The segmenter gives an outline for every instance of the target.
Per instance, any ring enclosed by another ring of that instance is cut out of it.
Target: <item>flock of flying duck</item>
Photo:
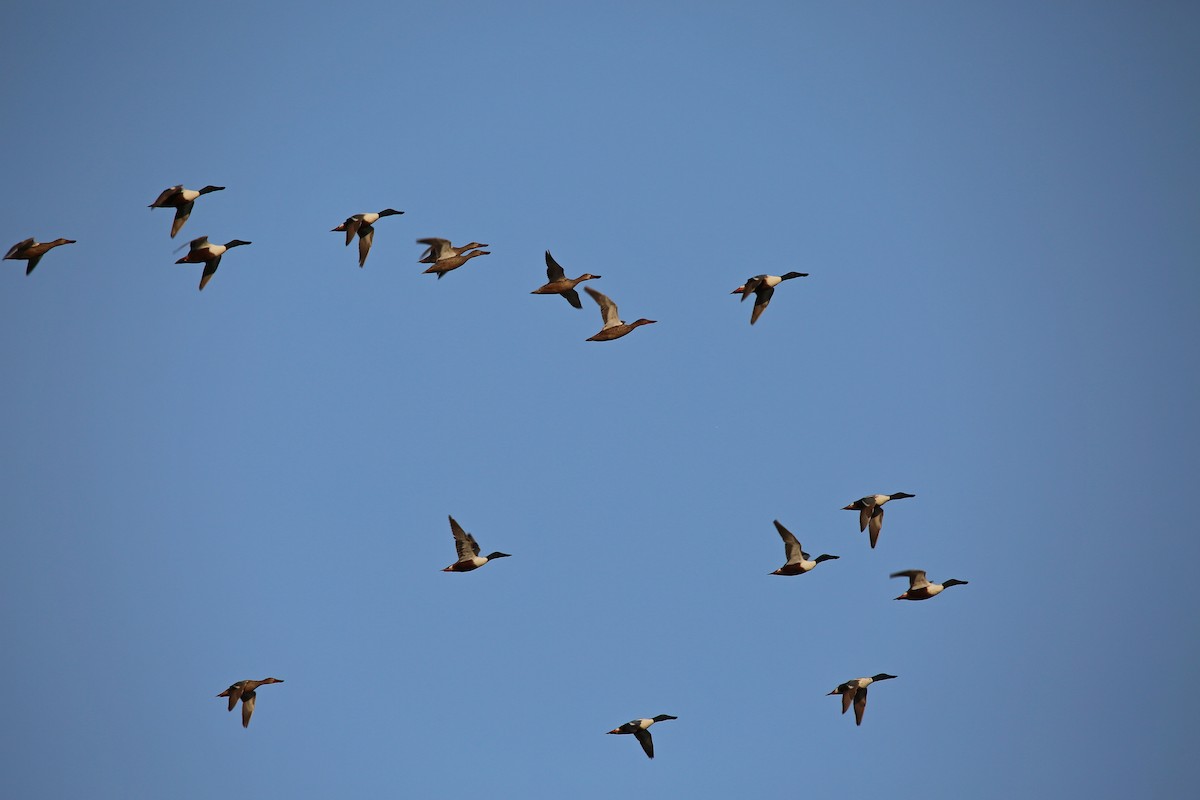
[[[431,265],[423,272],[440,278],[476,257],[490,255],[486,244],[475,242],[455,247],[447,239],[425,238],[416,241],[428,247],[418,262]],[[217,270],[223,256],[232,248],[253,244],[247,240],[233,239],[223,244],[210,242],[206,235],[190,240],[188,253],[174,263],[204,265],[198,289],[203,290]],[[169,236],[174,238],[189,219],[199,196],[226,189],[212,184],[196,190],[177,185],[164,189],[149,207],[176,209]],[[345,233],[346,247],[358,237],[359,267],[364,266],[373,243],[375,224],[384,217],[400,215],[405,212],[387,208],[380,211],[355,214],[331,230]],[[627,324],[620,319],[616,305],[609,297],[589,287],[584,289],[599,306],[603,322],[601,330],[586,341],[607,341],[623,337],[638,327],[657,322],[644,317]],[[547,283],[531,292],[535,294],[559,294],[577,309],[583,308],[575,285],[602,276],[586,273],[575,279],[566,278],[565,271],[546,250]],[[782,276],[760,275],[749,278],[731,293],[740,294],[743,301],[752,294],[756,297],[751,318],[752,326],[769,304],[776,287],[783,281],[798,277],[807,277],[808,273],[790,272]],[[4,260],[23,260],[27,262],[26,275],[31,274],[45,254],[56,247],[77,241],[63,238],[42,243],[31,237],[11,246]]]
[[[439,279],[476,257],[488,255],[487,245],[473,241],[459,247],[442,238],[424,238],[416,242],[428,246],[418,262],[429,265],[424,274],[435,274]],[[373,243],[375,224],[384,217],[400,215],[405,212],[387,208],[380,211],[355,214],[331,230],[344,233],[347,247],[358,237],[358,264],[363,268]],[[195,191],[178,185],[164,189],[149,207],[176,209],[169,236],[174,238],[188,220],[199,197],[226,188],[210,185]],[[215,273],[223,256],[232,248],[252,244],[239,238],[217,245],[204,236],[191,240],[188,253],[177,264],[205,264],[198,288],[202,291]],[[477,541],[451,516],[449,520],[458,558],[444,572],[470,572],[509,554],[497,551],[484,556]],[[774,524],[784,544],[786,563],[770,574],[784,576],[804,575],[822,562],[840,558],[826,553],[811,559],[794,534],[776,520]],[[547,249],[545,255],[547,282],[530,293],[562,295],[575,309],[583,309],[576,285],[602,276],[586,273],[571,280]],[[859,511],[860,533],[869,529],[870,547],[874,549],[881,531],[885,503],[916,496],[900,492],[865,496],[843,508]],[[622,337],[639,327],[656,321],[642,318],[628,324],[621,320],[615,302],[590,287],[583,287],[600,308],[604,327],[586,341],[607,341]],[[752,326],[769,305],[776,287],[784,281],[809,275],[792,271],[781,276],[757,275],[732,291],[744,301],[752,294],[756,297],[750,320]],[[882,673],[869,677],[854,678],[838,685],[829,695],[841,695],[843,715],[854,706],[856,725],[861,725],[870,684],[898,677]],[[242,702],[242,726],[247,728],[254,712],[258,687],[285,681],[270,676],[261,680],[241,679],[216,696],[228,698],[229,712]],[[890,575],[909,579],[909,589],[895,599],[915,601],[933,598],[949,587],[968,583],[957,578],[931,584],[923,570],[906,570]],[[49,250],[77,241],[63,238],[41,244],[31,237],[12,246],[3,259],[27,261],[26,274],[30,274]],[[649,727],[659,722],[678,719],[673,715],[661,714],[651,718],[639,718],[616,727],[607,734],[633,734],[648,757],[654,758],[654,746]]]
[[[512,555],[497,551],[484,556],[474,536],[463,529],[453,516],[448,516],[458,560],[441,570],[447,572],[470,572],[498,559]],[[776,519],[774,525],[784,544],[786,563],[769,574],[784,576],[802,575],[814,569],[819,563],[840,558],[835,555],[823,554],[813,558],[803,548],[796,536]],[[903,491],[888,495],[882,494],[866,496],[846,506],[842,509],[860,511],[860,533],[870,528],[870,546],[874,550],[881,530],[884,504],[892,500],[915,497]],[[861,725],[865,711],[869,685],[898,676],[880,673],[873,676],[854,678],[840,684],[827,695],[841,695],[843,714],[854,707],[856,725]],[[892,578],[903,577],[909,579],[909,589],[894,599],[914,601],[930,599],[949,587],[969,583],[958,579],[949,579],[940,584],[929,582],[925,570],[906,570],[890,574]],[[257,687],[284,681],[270,677],[259,681],[249,679],[236,682],[217,696],[229,698],[228,710],[232,711],[238,700],[242,700],[242,725],[247,728],[254,709]],[[654,744],[649,728],[658,722],[679,719],[674,715],[661,714],[654,717],[635,719],[606,732],[610,734],[633,734],[649,758],[654,759]]]

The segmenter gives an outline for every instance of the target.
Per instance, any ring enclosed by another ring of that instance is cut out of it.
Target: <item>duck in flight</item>
[[[504,557],[510,557],[510,553],[494,552],[486,556],[480,556],[480,547],[472,535],[464,530],[451,515],[449,521],[457,550],[458,560],[441,571],[448,572],[465,572],[475,570],[492,560]]]
[[[742,285],[733,290],[730,294],[740,294],[743,302],[751,293],[755,294],[756,298],[751,317],[750,324],[754,324],[765,310],[769,304],[776,287],[783,281],[799,277],[807,277],[809,273],[789,272],[782,276],[760,275],[750,278]]]
[[[654,759],[654,745],[649,729],[655,723],[678,718],[674,716],[662,714],[651,718],[635,719],[607,732],[609,734],[633,734],[638,740],[649,759]]]
[[[76,243],[76,240],[60,238],[51,242],[39,243],[32,237],[21,241],[11,247],[3,259],[8,260],[27,260],[26,275],[31,274],[43,256],[52,249],[62,245]]]
[[[350,216],[343,223],[331,230],[334,232],[345,231],[346,235],[345,245],[348,246],[356,234],[359,238],[359,264],[360,268],[364,266],[373,242],[374,224],[383,217],[403,214],[404,212],[388,208],[379,212],[361,213]]]
[[[205,265],[199,285],[199,290],[203,290],[216,271],[223,255],[233,247],[252,244],[251,242],[234,239],[222,245],[210,243],[206,236],[200,236],[189,243],[190,249],[187,255],[174,262],[178,264],[191,263],[204,263]]]
[[[433,264],[440,260],[457,256],[474,249],[485,248],[490,245],[474,242],[460,246],[453,246],[449,240],[437,238],[427,238],[417,240],[418,244],[429,245],[419,260],[419,263]]]
[[[422,273],[425,274],[435,274],[439,280],[447,273],[456,269],[464,265],[472,258],[479,256],[489,255],[491,251],[481,250],[472,250],[472,251],[461,254],[438,259]]]
[[[567,278],[564,270],[553,258],[549,250],[545,250],[548,283],[532,291],[533,294],[561,294],[574,308],[583,309],[580,298],[574,287],[583,281],[600,278],[602,276],[585,273],[574,279]]]
[[[856,510],[860,512],[860,532],[869,528],[870,542],[871,549],[875,548],[881,529],[884,511],[883,505],[892,500],[916,497],[915,495],[902,492],[898,492],[889,495],[879,494],[864,497],[844,507],[843,510]]]
[[[216,697],[228,697],[228,711],[232,711],[240,699],[242,703],[242,725],[247,729],[256,704],[256,689],[263,685],[285,682],[272,676],[261,680],[252,680],[248,679],[236,682]]]
[[[589,287],[585,287],[585,291],[596,301],[600,308],[604,324],[601,331],[590,337],[585,341],[606,341],[616,339],[626,335],[636,328],[642,325],[655,323],[656,321],[643,318],[630,323],[624,323],[619,318],[617,306],[612,300],[605,295]]]
[[[181,184],[164,189],[149,208],[172,208],[176,210],[170,233],[173,239],[189,218],[194,206],[196,199],[205,194],[226,189],[225,187],[208,185],[199,190],[185,189]]]
[[[956,579],[949,579],[940,584],[928,582],[925,570],[906,570],[890,574],[890,578],[904,577],[908,578],[910,583],[908,590],[894,599],[899,600],[908,600],[917,601],[931,598],[939,594],[946,588],[956,585],[968,585],[968,581]]]
[[[803,574],[813,569],[818,564],[824,561],[838,559],[836,555],[823,554],[812,560],[808,553],[803,552],[801,544],[792,533],[776,519],[774,524],[784,543],[787,562],[782,567],[769,574],[788,576]]]
[[[866,706],[868,686],[874,682],[896,678],[897,676],[882,673],[873,676],[853,679],[839,685],[826,696],[841,694],[842,700],[842,714],[845,714],[849,707],[853,704],[855,712],[856,725],[861,725]]]

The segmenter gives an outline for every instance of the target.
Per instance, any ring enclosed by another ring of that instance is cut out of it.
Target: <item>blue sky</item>
[[[50,2],[4,9],[0,80],[7,120],[0,244],[71,237],[27,278],[20,262],[0,264],[0,617],[10,698],[0,732],[0,795],[18,797],[609,797],[629,790],[674,797],[870,797],[903,791],[938,797],[1182,795],[1195,782],[1189,722],[1200,708],[1185,680],[1200,663],[1193,567],[1200,547],[1185,524],[1195,483],[1200,186],[1197,10],[1184,3],[429,4],[354,8],[312,3],[127,3],[118,10]],[[660,321],[614,343],[584,342],[601,327],[599,311],[536,295],[549,248],[570,276],[592,271],[626,318]],[[424,236],[487,242],[492,253],[437,281],[416,263]],[[227,255],[205,292],[174,249],[197,235],[254,242]],[[466,575],[439,572],[455,558],[446,515],[510,558]],[[842,680],[880,672],[901,676],[875,689],[861,729],[825,694]],[[730,291],[751,274],[812,273],[782,286],[757,326]],[[145,208],[165,186],[227,186],[201,199],[178,239],[168,239],[171,212]],[[842,505],[869,492],[914,492],[890,508],[877,550]],[[332,228],[353,212],[404,209],[381,222],[365,269]],[[912,567],[970,582],[926,603],[894,603],[905,585],[887,574]],[[805,577],[768,577],[784,561],[776,517],[812,552],[841,555]],[[270,677],[248,731],[215,695],[236,679]],[[612,726],[664,712],[653,763]]]

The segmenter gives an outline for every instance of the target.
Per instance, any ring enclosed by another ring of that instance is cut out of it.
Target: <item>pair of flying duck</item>
[[[472,241],[468,244],[457,246],[452,245],[450,240],[438,238],[426,238],[417,240],[417,244],[424,244],[428,246],[418,263],[431,264],[422,274],[435,274],[439,280],[446,274],[466,264],[471,259],[478,256],[490,255],[490,251],[480,249],[489,245]]]
[[[643,317],[631,323],[624,323],[620,318],[616,304],[606,295],[589,287],[584,287],[586,291],[600,307],[603,323],[602,329],[585,341],[608,341],[623,337],[638,327],[657,322]],[[548,282],[530,293],[535,294],[560,294],[575,308],[582,309],[582,304],[575,287],[583,281],[601,278],[603,276],[586,273],[574,279],[567,278],[563,267],[556,262],[548,249],[545,253]]]
[[[170,234],[173,239],[188,220],[193,209],[195,201],[202,195],[222,190],[226,187],[210,185],[198,190],[185,189],[181,183],[163,190],[149,208],[175,208],[175,214]],[[188,254],[175,263],[180,264],[201,263],[205,265],[198,289],[202,290],[215,273],[224,254],[233,247],[250,244],[251,242],[235,239],[223,244],[210,243],[207,236],[201,236],[190,241]]]
[[[784,543],[787,563],[770,574],[774,575],[791,576],[807,573],[816,567],[821,562],[838,559],[836,555],[823,554],[813,559],[805,552],[795,535],[775,519],[774,524]],[[892,578],[905,577],[910,581],[909,589],[895,600],[922,600],[931,598],[942,592],[946,588],[956,585],[967,585],[967,581],[956,579],[950,579],[941,584],[932,583],[928,581],[925,570],[908,570],[890,574]]]
[[[209,185],[199,190],[186,189],[182,184],[166,188],[148,208],[175,208],[175,214],[170,233],[173,239],[188,220],[193,210],[195,201],[202,195],[222,190],[226,187]],[[222,255],[233,247],[250,244],[251,242],[235,239],[223,244],[210,243],[207,236],[201,236],[190,241],[188,254],[175,262],[179,264],[192,263],[204,263],[205,267],[198,288],[203,289],[218,268]]]

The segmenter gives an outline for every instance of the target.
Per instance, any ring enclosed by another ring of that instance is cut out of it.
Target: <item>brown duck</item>
[[[489,255],[491,252],[484,250],[474,250],[467,253],[437,260],[429,267],[425,270],[423,274],[436,274],[439,280],[447,273],[460,267],[472,258],[478,256]]]
[[[602,276],[585,273],[574,279],[566,278],[564,269],[554,260],[549,250],[545,250],[548,282],[530,293],[537,294],[560,294],[573,306],[578,309],[582,309],[581,300],[574,287],[583,281],[600,278]]]
[[[252,680],[248,679],[236,682],[216,697],[229,697],[228,710],[232,711],[240,699],[242,703],[242,723],[244,728],[248,727],[252,715],[254,711],[256,698],[256,689],[263,685],[285,682],[272,676],[262,680]]]
[[[585,341],[606,341],[623,337],[641,325],[652,324],[657,321],[643,318],[630,323],[624,323],[619,318],[617,306],[612,300],[605,295],[589,287],[585,287],[585,291],[596,301],[600,308],[604,324],[600,332],[590,337]]]
[[[12,246],[4,257],[5,260],[27,260],[26,275],[30,274],[36,267],[42,257],[50,250],[61,245],[76,243],[76,240],[60,238],[51,242],[39,243],[33,238],[28,238]]]
[[[424,244],[428,246],[425,252],[419,260],[419,263],[433,264],[439,260],[460,255],[470,250],[481,248],[485,248],[490,245],[474,242],[460,246],[453,246],[449,240],[437,238],[426,238],[417,240],[417,244]]]

